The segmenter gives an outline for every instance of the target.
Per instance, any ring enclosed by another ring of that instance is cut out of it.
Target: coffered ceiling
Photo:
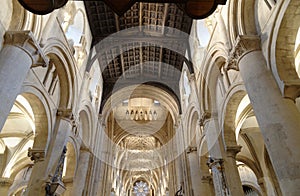
[[[190,64],[189,60],[184,56],[188,51],[188,38],[192,23],[192,19],[174,3],[153,3],[137,2],[133,4],[129,10],[119,17],[112,9],[103,2],[99,1],[86,1],[85,4],[91,30],[93,37],[93,44],[96,49],[104,83],[102,108],[106,101],[112,93],[113,90],[117,90],[126,86],[138,84],[148,84],[157,86],[170,93],[177,100],[179,96],[179,91],[178,84],[182,67],[184,62]]]

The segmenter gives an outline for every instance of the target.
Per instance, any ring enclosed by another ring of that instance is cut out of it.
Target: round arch
[[[173,123],[176,124],[177,118],[180,112],[180,106],[175,98],[166,91],[165,91],[158,87],[156,87],[149,85],[144,84],[142,85],[134,85],[126,87],[123,88],[113,93],[106,102],[103,108],[102,112],[103,118],[103,122],[107,122],[108,117],[113,108],[114,108],[120,103],[124,100],[130,98],[149,98],[154,100],[158,100],[160,103],[166,107],[172,117]]]
[[[225,146],[236,146],[235,127],[236,129],[235,121],[236,117],[236,113],[240,103],[246,94],[246,91],[244,85],[240,83],[233,86],[231,88],[227,94],[227,97],[225,97],[225,101],[222,110],[221,122],[223,123],[222,126],[222,133],[223,139]]]
[[[294,99],[300,95],[300,91],[291,87],[286,84],[288,81],[299,80],[295,65],[295,57],[294,53],[296,40],[298,31],[300,26],[300,13],[295,12],[294,8],[300,6],[300,2],[296,0],[287,0],[285,1],[279,1],[278,4],[281,8],[277,14],[275,23],[273,29],[272,36],[269,43],[269,56],[270,60],[269,64],[272,71],[282,91],[287,91],[286,88],[290,88],[288,91],[289,94],[284,96]],[[290,22],[291,18],[293,18],[293,22]]]
[[[60,81],[60,99],[59,108],[73,108],[76,103],[76,99],[78,91],[78,82],[77,71],[73,55],[67,46],[67,44],[53,38],[49,38],[46,43],[44,47],[44,52],[50,60],[50,63],[53,63],[57,71],[58,76]]]

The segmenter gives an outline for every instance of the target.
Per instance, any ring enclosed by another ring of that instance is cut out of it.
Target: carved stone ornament
[[[187,148],[187,154],[194,152],[198,151],[197,150],[197,147],[196,147],[191,146]]]
[[[201,177],[201,181],[205,183],[210,183],[212,180],[212,176],[210,175],[205,175]]]
[[[58,115],[56,116],[64,117],[70,119],[74,119],[74,116],[72,112],[72,109],[58,109],[56,114]]]
[[[199,124],[200,126],[204,126],[206,119],[207,121],[210,117],[211,119],[211,113],[207,111],[206,111],[202,113],[200,119],[199,120]]]
[[[49,64],[49,60],[44,54],[41,48],[38,43],[35,39],[34,36],[31,31],[7,31],[4,37],[4,44],[6,45],[10,45],[15,46],[23,50],[31,57],[32,61],[32,67],[42,66],[43,67],[47,67]]]
[[[0,186],[2,187],[6,187],[4,186],[8,187],[12,185],[13,181],[11,179],[2,177],[1,179],[0,177]]]
[[[300,97],[300,79],[296,79],[294,80],[287,80],[283,81],[284,85],[283,90],[282,94],[283,92],[284,97],[292,100],[295,101],[296,98]]]
[[[44,161],[45,155],[45,151],[42,149],[35,149],[29,148],[28,151],[28,158],[29,156],[31,160],[35,162],[34,163],[42,161]]]
[[[235,158],[237,153],[239,153],[241,150],[242,146],[236,145],[238,146],[226,146],[226,152],[228,157],[232,157]]]
[[[227,60],[226,67],[225,65],[225,70],[229,70],[232,69],[238,71],[239,69],[238,63],[241,58],[242,57],[246,54],[252,51],[259,50],[261,49],[260,38],[257,36],[241,35],[237,37],[235,46],[230,53],[229,57]]]

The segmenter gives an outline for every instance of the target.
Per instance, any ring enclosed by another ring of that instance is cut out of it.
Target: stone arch
[[[229,26],[229,36],[232,44],[234,44],[236,40],[239,35],[255,35],[257,34],[255,21],[255,15],[254,10],[255,0],[233,0],[229,2],[228,22]]]
[[[51,122],[49,118],[50,111],[46,112],[46,108],[47,104],[39,99],[36,95],[30,93],[24,92],[21,94],[27,99],[31,106],[35,117],[36,135],[34,141],[33,148],[42,149],[48,149],[48,145],[50,138]]]
[[[176,124],[177,118],[180,112],[180,108],[181,108],[177,100],[169,92],[165,91],[158,87],[155,87],[151,85],[147,85],[143,84],[144,85],[134,85],[126,87],[123,88],[113,93],[105,103],[103,107],[102,113],[103,117],[103,122],[107,122],[109,115],[113,108],[114,108],[125,99],[128,98],[141,98],[139,97],[149,98],[154,100],[158,100],[160,103],[166,107],[172,117],[173,123]]]
[[[239,104],[246,94],[245,88],[242,84],[238,84],[236,85],[231,87],[231,88],[227,94],[222,110],[221,123],[222,121],[222,133],[223,139],[225,146],[236,146],[235,127],[236,112],[238,108]]]
[[[270,62],[269,64],[283,94],[287,97],[294,99],[300,95],[299,90],[293,88],[293,84],[288,84],[292,81],[299,80],[296,70],[295,65],[295,59],[294,52],[297,34],[300,26],[300,14],[294,11],[295,7],[300,7],[300,2],[296,0],[287,0],[278,2],[280,4],[281,8],[277,14],[276,22],[275,23],[270,41]]]
[[[30,119],[34,126],[29,129],[25,126],[23,130],[24,124],[18,124],[21,131],[26,130],[28,131],[24,132],[18,132],[15,130],[13,130],[16,137],[20,137],[22,138],[19,143],[15,146],[10,158],[5,167],[3,175],[10,179],[14,182],[8,191],[14,192],[28,184],[30,174],[25,176],[29,177],[21,181],[21,177],[16,183],[16,177],[21,170],[28,168],[30,169],[32,165],[32,162],[28,156],[28,148],[31,148],[44,151],[46,155],[49,145],[52,125],[51,120],[51,111],[48,104],[46,97],[40,92],[40,90],[32,86],[27,86],[22,86],[19,96],[23,96],[16,99],[15,105],[22,113],[27,120]],[[12,110],[12,115],[13,115],[18,113],[16,109]]]
[[[32,147],[39,149],[44,149],[47,151],[48,147],[50,141],[51,131],[53,128],[54,119],[53,118],[54,114],[51,109],[50,103],[51,101],[47,98],[48,96],[43,93],[37,86],[27,85],[26,84],[22,86],[20,94],[26,98],[31,106],[34,114],[36,114],[35,120],[36,128],[36,135],[37,135],[35,139],[34,146]]]
[[[205,68],[203,71],[200,71],[201,76],[200,74],[201,79],[200,82],[199,99],[203,102],[200,108],[201,113],[208,111],[215,111],[217,110],[216,101],[216,87],[218,80],[218,76],[220,73],[220,67],[221,67],[225,64],[226,60],[226,52],[225,47],[223,43],[215,43],[208,52],[206,59],[204,60]]]
[[[67,38],[74,39],[76,40],[73,40],[75,45],[79,44],[82,41],[81,38],[84,34],[86,27],[85,15],[83,10],[81,9],[77,9],[79,10],[76,10],[72,17],[71,22],[72,20],[72,24],[69,25],[66,34]],[[70,29],[71,27],[72,29],[70,30],[73,30],[77,31],[72,33],[75,34],[75,37],[68,36],[68,32]],[[78,24],[78,19],[81,20],[82,24]],[[72,27],[74,26],[74,29]],[[78,18],[79,17],[81,18]]]
[[[78,155],[78,151],[76,143],[73,138],[69,137],[66,144],[67,150],[64,164],[66,165],[65,168],[65,177],[67,178],[72,177],[72,179],[75,175],[76,170],[77,166],[77,161],[79,156]]]
[[[193,105],[189,107],[187,114],[186,128],[187,132],[186,144],[195,147],[197,146],[197,140],[199,140],[200,133],[197,134],[197,132],[199,128],[199,112],[196,108],[194,104],[191,104]]]
[[[77,77],[74,59],[69,49],[65,44],[60,41],[50,38],[45,46],[44,49],[45,54],[49,57],[50,61],[50,63],[54,63],[60,82],[60,93],[61,91],[60,97],[59,108],[65,109],[68,108],[72,108],[76,102],[76,97],[78,90],[78,84],[77,80],[80,78],[77,78]]]
[[[24,9],[21,5],[17,0],[12,0],[13,11],[11,17],[12,19],[9,25],[9,30],[15,31],[28,30],[32,31],[33,34],[38,41],[41,37],[42,29],[42,17],[43,16],[34,14]]]
[[[237,165],[239,173],[241,180],[243,186],[248,186],[252,188],[260,195],[262,195],[262,191],[261,188],[258,183],[258,179],[259,179],[257,175],[249,165],[243,162],[238,162]]]
[[[79,136],[82,142],[81,146],[82,145],[86,147],[91,147],[92,143],[92,139],[91,141],[93,130],[94,132],[94,122],[93,118],[92,111],[88,105],[84,105],[82,108],[82,110],[78,113],[79,115],[79,121],[80,127],[78,131]]]
[[[182,109],[186,109],[186,106],[188,106],[189,100],[191,96],[192,91],[192,87],[189,79],[191,78],[191,74],[189,70],[186,66],[184,66],[181,72],[180,87],[180,97],[181,105]]]

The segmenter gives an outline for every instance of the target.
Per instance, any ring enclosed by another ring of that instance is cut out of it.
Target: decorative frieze
[[[6,45],[10,45],[15,46],[23,50],[31,57],[32,61],[32,67],[42,66],[43,67],[47,67],[49,64],[49,60],[45,55],[38,43],[35,39],[34,36],[31,31],[7,31],[4,37],[4,44]]]
[[[233,69],[238,71],[239,69],[238,63],[240,58],[251,51],[260,50],[261,48],[260,38],[257,36],[243,35],[241,35],[237,37],[235,46],[230,53],[225,66],[225,70]]]

